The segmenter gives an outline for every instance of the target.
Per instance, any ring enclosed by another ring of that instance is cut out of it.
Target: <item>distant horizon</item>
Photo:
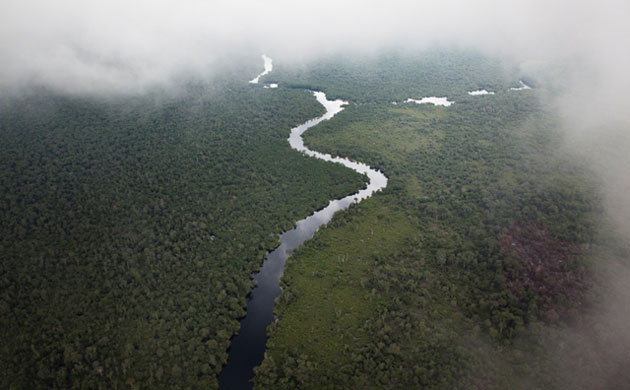
[[[630,1],[452,0],[332,1],[152,1],[4,0],[0,5],[0,317],[1,329],[0,388],[214,388],[231,385],[250,390],[252,366],[257,389],[334,388],[568,388],[604,389],[630,380],[630,179]]]

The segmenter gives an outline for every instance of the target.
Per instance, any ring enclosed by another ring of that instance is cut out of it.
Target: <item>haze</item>
[[[474,46],[499,55],[508,55],[521,61],[532,60],[550,62],[567,61],[593,76],[608,79],[610,72],[622,78],[630,62],[628,51],[624,49],[624,38],[629,35],[625,23],[630,10],[626,1],[597,2],[593,1],[572,2],[516,1],[505,2],[452,0],[440,2],[390,1],[386,2],[358,1],[341,2],[326,0],[316,2],[270,1],[205,2],[190,0],[175,3],[162,0],[125,2],[117,0],[106,2],[9,0],[0,5],[0,81],[4,89],[30,82],[39,82],[70,90],[121,87],[141,83],[162,81],[167,77],[183,70],[206,72],[213,62],[231,53],[242,51],[265,52],[274,57],[303,58],[347,49],[367,51],[393,46],[415,49],[436,43]]]
[[[600,179],[606,208],[615,231],[630,243],[630,99],[626,96],[630,90],[630,24],[630,3],[626,0],[592,1],[544,1],[540,0],[494,1],[451,0],[447,1],[290,1],[286,0],[205,2],[192,0],[173,2],[161,0],[127,2],[115,0],[105,2],[83,1],[4,0],[0,5],[0,94],[16,94],[26,87],[40,85],[70,93],[136,93],[151,85],[168,83],[172,78],[182,74],[209,75],[224,59],[245,54],[268,54],[276,63],[308,60],[340,51],[375,52],[388,47],[417,50],[436,45],[469,47],[519,63],[524,71],[538,74],[555,92],[547,103],[556,109],[562,119],[566,133],[566,152],[581,158]],[[618,286],[610,305],[601,310],[619,333],[611,359],[629,359],[625,351],[630,350],[630,333],[625,325],[630,318],[629,275],[619,272],[614,285]],[[579,340],[590,339],[580,334]]]

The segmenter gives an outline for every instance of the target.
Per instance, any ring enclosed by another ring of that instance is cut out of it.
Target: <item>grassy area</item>
[[[256,388],[294,389],[373,388],[554,388],[557,384],[539,334],[545,327],[560,327],[572,321],[585,298],[588,249],[595,239],[594,227],[600,213],[595,188],[583,171],[553,153],[560,137],[553,129],[554,118],[538,105],[537,91],[503,92],[484,97],[460,96],[450,108],[409,104],[393,106],[389,97],[382,102],[353,105],[330,121],[317,126],[305,136],[305,142],[314,150],[346,156],[379,168],[391,179],[385,191],[339,215],[289,260],[283,281],[285,294],[277,308],[278,321],[272,326],[268,354],[256,377]],[[372,92],[356,92],[359,99]]]
[[[362,330],[364,322],[377,315],[375,310],[379,305],[379,299],[365,290],[365,283],[369,280],[373,269],[378,263],[378,259],[393,253],[412,237],[413,231],[410,223],[399,213],[394,212],[386,206],[369,200],[359,212],[350,211],[349,223],[344,225],[348,232],[326,227],[317,234],[317,238],[308,242],[294,253],[290,259],[291,275],[282,279],[287,293],[282,296],[281,303],[282,322],[287,324],[277,330],[283,334],[274,345],[283,350],[295,350],[326,363],[323,371],[334,372],[336,367],[349,363],[346,356],[337,352],[347,344],[359,348],[370,341],[370,336]],[[317,334],[316,338],[304,338],[304,334]]]

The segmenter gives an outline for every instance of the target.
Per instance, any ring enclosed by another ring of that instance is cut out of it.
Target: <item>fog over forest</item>
[[[222,62],[244,53],[265,53],[282,62],[303,61],[342,51],[369,53],[392,47],[413,50],[442,45],[452,45],[479,49],[489,54],[521,63],[524,71],[543,72],[565,92],[555,102],[567,120],[567,125],[575,134],[588,138],[590,132],[615,131],[628,125],[630,113],[630,102],[623,98],[630,87],[630,53],[627,49],[629,4],[622,0],[592,1],[512,1],[508,2],[451,0],[438,3],[394,0],[389,2],[361,1],[338,2],[326,0],[318,2],[270,1],[205,2],[188,0],[174,4],[168,1],[100,2],[9,0],[0,5],[0,90],[8,94],[25,86],[42,84],[70,92],[138,92],[148,85],[167,83],[171,78],[185,74],[207,75]]]
[[[627,0],[569,1],[516,0],[507,2],[470,0],[420,1],[407,0],[375,1],[224,1],[220,2],[145,0],[131,2],[112,0],[106,2],[82,1],[5,0],[0,6],[0,93],[11,97],[30,87],[42,85],[55,90],[77,94],[137,94],[154,85],[166,86],[182,75],[208,76],[230,59],[266,53],[278,63],[302,63],[340,52],[371,54],[390,48],[413,51],[439,46],[470,48],[520,64],[523,72],[537,76],[552,91],[547,102],[561,116],[565,135],[565,149],[557,152],[570,154],[583,161],[599,178],[610,226],[625,242],[630,242],[630,77],[629,23],[630,4]],[[620,269],[612,272],[610,304],[600,310],[608,317],[601,321],[618,330],[619,339],[610,340],[611,359],[629,359],[630,333],[626,325],[630,319],[630,272]],[[575,336],[589,348],[590,335],[579,334]]]

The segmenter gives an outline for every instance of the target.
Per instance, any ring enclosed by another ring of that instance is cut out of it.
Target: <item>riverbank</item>
[[[305,146],[302,137],[306,131],[322,122],[332,118],[343,110],[347,102],[340,100],[328,100],[323,92],[312,93],[317,100],[326,110],[325,114],[295,127],[291,130],[288,142],[294,150],[315,158],[343,165],[369,177],[369,182],[366,188],[340,199],[331,200],[328,206],[297,222],[294,228],[280,235],[280,246],[270,253],[265,260],[260,270],[254,277],[256,285],[248,299],[246,316],[241,320],[239,333],[231,340],[228,361],[218,378],[220,388],[228,390],[243,389],[252,389],[252,383],[248,381],[254,376],[254,368],[263,361],[267,337],[266,328],[274,319],[274,309],[276,298],[281,295],[280,280],[283,273],[285,263],[292,251],[311,238],[321,226],[329,222],[337,211],[346,209],[351,205],[369,197],[387,186],[387,177],[379,171],[372,169],[368,165],[340,157],[313,151]],[[265,71],[267,71],[267,60],[265,60]]]

